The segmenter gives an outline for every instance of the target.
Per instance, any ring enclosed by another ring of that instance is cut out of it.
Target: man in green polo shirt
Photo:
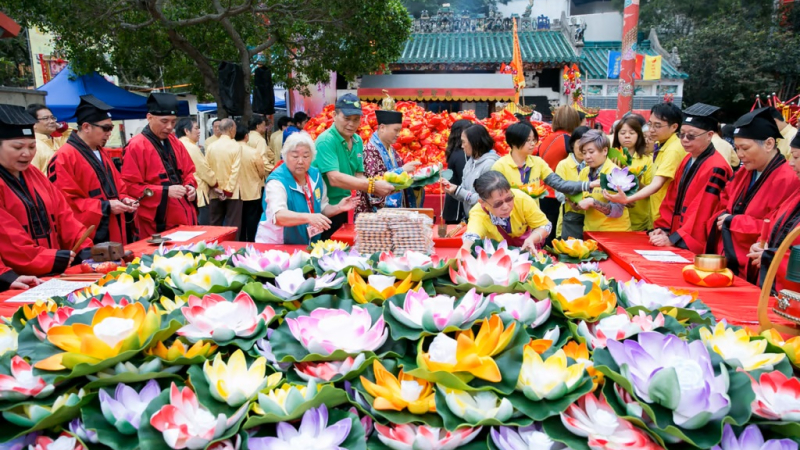
[[[336,205],[344,199],[350,196],[352,191],[356,190],[365,192],[369,191],[369,181],[364,175],[363,152],[363,141],[356,133],[360,125],[362,113],[361,105],[358,97],[352,94],[345,94],[336,101],[333,126],[318,136],[315,143],[317,154],[313,164],[322,173],[327,189],[327,195],[331,205]],[[342,213],[331,218],[331,228],[322,234],[321,239],[330,239],[334,232],[347,222],[348,213]],[[382,197],[389,195],[395,188],[389,183],[382,180],[374,181],[373,191],[375,195]]]

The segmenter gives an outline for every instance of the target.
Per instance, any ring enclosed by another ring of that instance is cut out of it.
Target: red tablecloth
[[[683,280],[681,271],[685,264],[672,264],[649,261],[634,251],[637,250],[665,250],[664,248],[651,245],[645,232],[585,232],[587,238],[596,240],[601,248],[609,254],[610,258],[635,277],[651,283],[669,287],[694,290],[699,292],[699,296],[712,310],[717,319],[725,318],[731,323],[742,325],[758,325],[757,308],[760,293],[760,288],[739,277],[735,277],[733,286],[724,288],[709,288],[692,285]],[[692,261],[695,255],[689,251],[671,247],[670,250]],[[786,321],[773,314],[770,306],[770,317],[773,322],[786,323]]]
[[[165,236],[177,232],[203,232],[203,234],[184,242],[169,243],[169,245],[188,245],[203,241],[212,242],[216,241],[218,242],[234,240],[238,232],[238,228],[234,227],[196,226],[181,226],[161,233]],[[159,247],[146,242],[147,238],[130,244],[126,245],[124,249],[132,251],[137,256],[153,252]]]
[[[181,245],[190,244],[206,240],[210,242],[216,241],[220,242],[235,239],[238,229],[234,227],[191,226],[182,226],[163,233],[164,235],[173,233],[179,231],[204,231],[204,234],[198,236],[188,241],[174,244]],[[4,303],[9,299],[22,292],[18,290],[8,290],[10,291],[0,292],[0,317],[7,317],[13,315],[16,310],[21,305],[18,303]],[[148,244],[145,239],[124,246],[126,250],[130,250],[137,256],[154,252],[159,246]],[[79,267],[73,267],[67,270],[68,273],[80,273]]]
[[[354,245],[355,241],[355,224],[349,223],[344,225],[332,235],[332,239],[344,242],[350,245]],[[438,238],[438,225],[434,225],[434,238],[433,236],[434,245],[437,249],[450,248],[460,248],[463,242],[461,237],[449,238]],[[448,225],[448,231],[454,229],[458,225]]]

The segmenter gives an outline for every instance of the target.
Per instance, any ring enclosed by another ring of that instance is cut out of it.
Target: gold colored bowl
[[[707,254],[695,255],[694,264],[695,268],[702,271],[711,272],[720,272],[726,270],[726,260],[724,256]]]

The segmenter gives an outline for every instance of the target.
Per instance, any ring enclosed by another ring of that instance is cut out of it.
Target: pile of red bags
[[[433,113],[425,110],[414,102],[400,100],[396,105],[396,110],[404,113],[403,128],[394,147],[404,161],[419,161],[424,165],[439,163],[446,167],[445,152],[450,133],[450,128],[455,121],[464,119],[485,125],[495,142],[494,150],[502,156],[510,150],[505,142],[505,129],[519,120],[509,111],[496,112],[482,121],[476,118],[474,111],[465,111],[458,113]],[[333,125],[334,106],[329,105],[318,115],[310,119],[304,129],[314,138]],[[377,128],[375,114],[378,104],[362,102],[363,115],[358,134],[366,142]],[[551,125],[541,122],[533,122],[541,139],[551,132]],[[439,185],[430,185],[425,190],[430,193],[439,193]]]

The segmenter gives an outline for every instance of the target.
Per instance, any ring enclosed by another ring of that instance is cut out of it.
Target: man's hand
[[[412,161],[407,163],[402,166],[402,170],[406,172],[411,172],[421,165],[421,162],[417,161]]]
[[[594,205],[594,199],[591,197],[587,197],[580,201],[577,205],[577,209],[580,210],[587,210],[593,207]]]
[[[591,182],[590,182],[589,186],[592,190],[601,186],[599,179]]]
[[[649,233],[650,238],[651,237],[655,235],[666,235],[666,234],[663,229],[659,228],[657,228],[655,229]]]
[[[71,251],[70,254],[70,258],[67,266],[70,267],[71,267],[76,256],[76,253]]]
[[[756,267],[761,268],[761,259],[764,249],[760,243],[756,241],[750,248],[747,257],[751,259],[751,264]]]
[[[450,195],[453,196],[458,188],[458,185],[453,184],[448,181],[445,180],[443,183],[445,192]]]
[[[196,197],[196,190],[193,186],[189,185],[184,186],[187,190],[186,197],[188,201],[195,201]]]
[[[125,198],[121,200],[121,201],[130,208],[130,212],[134,212],[138,209],[139,205],[139,202],[131,198]]]
[[[629,201],[627,195],[623,192],[619,192],[613,193],[604,189],[603,193],[604,197],[611,202],[621,204],[626,206]]]
[[[661,247],[665,247],[672,246],[672,244],[668,237],[663,233],[658,235],[650,234],[650,243],[655,246]]]
[[[723,224],[725,220],[731,214],[721,214],[717,219],[717,220],[716,224],[718,229],[721,230]]]
[[[374,191],[373,191],[375,195],[381,197],[385,197],[391,194],[395,189],[393,185],[385,181],[381,180],[374,181]]]
[[[340,213],[349,211],[354,209],[358,205],[359,199],[358,197],[350,196],[345,198],[339,202],[338,207]]]
[[[131,212],[135,209],[133,208],[122,201],[118,200],[109,200],[110,210],[111,208],[111,213],[116,215],[128,212]]]
[[[186,187],[179,185],[173,185],[168,188],[168,194],[169,198],[181,199],[186,196],[187,192]]]
[[[331,225],[331,220],[326,216],[322,214],[316,213],[308,214],[309,218],[308,225],[322,230],[326,230],[330,229]]]
[[[31,287],[37,286],[43,282],[38,277],[30,276],[19,276],[15,281],[11,283],[10,288],[15,289],[25,290]]]

